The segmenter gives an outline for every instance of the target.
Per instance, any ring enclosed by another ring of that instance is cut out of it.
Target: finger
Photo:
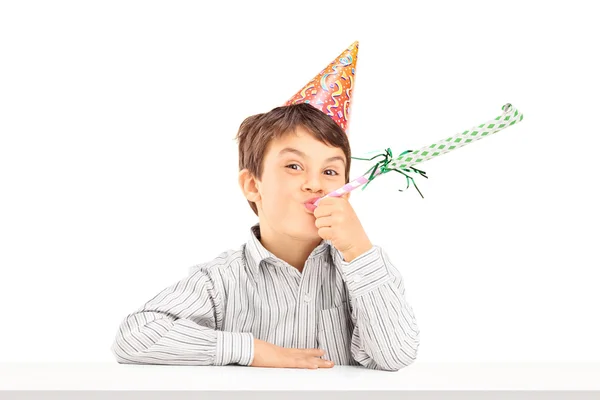
[[[310,356],[317,357],[321,356],[325,354],[324,350],[316,348],[310,348],[308,349],[290,349],[294,351],[295,351],[297,356]]]
[[[317,360],[317,364],[319,368],[331,368],[335,365],[334,364],[332,361],[325,359],[318,358]]]
[[[317,357],[321,356],[325,354],[325,351],[321,349],[315,348],[311,348],[313,349],[305,349],[304,351],[307,356],[312,356]]]
[[[308,366],[308,368],[312,369],[319,368],[332,368],[334,364],[333,363],[332,361],[324,359],[318,358],[312,358],[307,360]]]
[[[315,210],[313,211],[313,215],[317,218],[332,215],[334,208],[333,206],[329,205],[321,205],[321,203],[319,203],[319,204]]]
[[[315,220],[315,226],[318,228],[327,227],[331,227],[334,221],[333,216],[327,216],[325,217],[320,217]]]
[[[318,235],[322,238],[326,240],[331,240],[331,239],[333,236],[333,229],[330,227],[321,227],[323,228],[318,228]]]
[[[316,358],[312,357],[298,357],[293,360],[293,367],[295,368],[306,369],[317,369],[319,368],[318,363]]]
[[[323,359],[314,357],[310,357],[298,360],[297,365],[298,368],[314,369],[323,368],[333,368],[334,363],[328,360]]]

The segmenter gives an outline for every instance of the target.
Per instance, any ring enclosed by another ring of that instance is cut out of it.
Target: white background
[[[402,193],[407,181],[396,172],[377,179],[365,191],[355,190],[351,201],[372,241],[384,247],[405,279],[406,294],[421,329],[420,361],[600,361],[598,216],[599,82],[598,40],[600,27],[592,2],[455,1],[451,2],[329,2],[303,0],[294,2],[163,2],[149,1],[45,2],[17,1],[0,4],[0,361],[113,361],[110,348],[121,320],[164,288],[187,276],[189,266],[210,260],[226,249],[237,248],[248,238],[250,226],[257,221],[237,185],[237,128],[245,117],[281,105],[355,40],[361,41],[349,135],[354,155],[390,146],[395,153],[427,145],[497,117],[508,101],[524,114],[523,121],[492,136],[420,165],[430,179],[416,178],[424,200],[413,187]],[[352,178],[363,173],[372,164],[353,160]]]

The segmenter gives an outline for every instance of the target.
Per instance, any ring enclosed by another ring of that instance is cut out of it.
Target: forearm
[[[389,370],[397,370],[412,363],[416,358],[419,342],[419,331],[413,311],[404,294],[403,280],[400,274],[390,262],[384,250],[377,246],[353,259],[351,263],[343,262],[342,269],[353,308],[352,319],[355,326],[351,349],[354,358],[363,365],[369,368]]]
[[[352,340],[351,353],[357,361],[369,368],[395,371],[408,365],[415,361],[420,341],[419,330],[409,305],[403,300],[394,299],[396,295],[390,288],[392,284],[387,284],[356,299],[354,305],[354,317],[355,327]]]
[[[122,322],[111,349],[119,363],[136,364],[198,365],[226,365],[231,364],[250,365],[254,355],[254,339],[252,333],[244,332],[226,332],[199,325],[190,319],[182,318],[176,319],[168,314],[151,311],[142,311],[131,314]]]

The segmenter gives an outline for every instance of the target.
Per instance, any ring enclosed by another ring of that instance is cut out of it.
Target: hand
[[[334,364],[330,361],[320,358],[320,356],[324,355],[324,351],[320,349],[298,349],[282,347],[254,338],[254,358],[250,366],[255,367],[286,368],[319,369],[317,368],[332,368]]]
[[[366,234],[353,208],[346,197],[334,197],[330,196],[321,199],[313,213],[316,219],[315,224],[318,229],[318,233],[321,238],[331,241],[332,245],[342,253],[346,262],[350,262],[355,258],[372,248],[372,244]]]

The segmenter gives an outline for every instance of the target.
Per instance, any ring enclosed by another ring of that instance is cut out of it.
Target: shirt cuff
[[[380,246],[374,245],[371,249],[360,255],[350,262],[341,260],[341,267],[342,273],[347,285],[350,294],[354,297],[358,297],[375,289],[387,282],[393,277],[389,272],[384,260],[383,254],[383,250]]]
[[[216,356],[214,365],[220,365],[237,364],[245,366],[249,366],[252,362],[254,358],[254,335],[250,332],[236,332],[216,331],[217,335]]]

